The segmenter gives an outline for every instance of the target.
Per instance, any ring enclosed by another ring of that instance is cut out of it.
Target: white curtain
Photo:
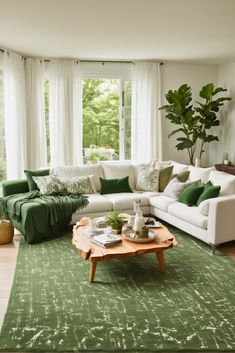
[[[28,158],[27,169],[36,169],[47,166],[47,153],[46,138],[45,115],[44,92],[44,62],[37,59],[32,59],[28,58],[30,59],[25,59],[25,66],[26,88],[26,98],[27,106],[26,104],[27,127],[27,152]]]
[[[49,110],[50,132],[51,158],[51,166],[68,165],[74,165],[82,163],[82,106],[80,72],[80,64],[72,60],[50,60],[48,71],[50,81],[49,96]]]
[[[7,169],[7,179],[15,179],[24,177],[24,169],[27,168],[27,129],[26,120],[25,83],[24,62],[21,56],[17,54],[9,52],[4,52],[3,57],[4,81],[4,108],[5,130],[6,147]]]
[[[141,161],[149,161],[157,158],[161,159],[162,155],[161,146],[162,146],[160,113],[158,109],[160,102],[160,65],[156,63],[141,63],[133,63],[132,80],[132,140],[131,138],[132,146],[132,151],[131,156],[132,160]]]

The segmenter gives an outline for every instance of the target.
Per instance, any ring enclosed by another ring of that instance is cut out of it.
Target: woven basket
[[[14,229],[10,221],[5,220],[1,220],[3,221],[0,221],[0,245],[12,242],[12,241],[14,234]]]

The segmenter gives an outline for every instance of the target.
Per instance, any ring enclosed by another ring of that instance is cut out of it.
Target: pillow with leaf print
[[[137,182],[136,189],[142,191],[158,191],[159,179],[159,175],[160,171],[154,168],[142,167],[139,172]]]
[[[66,189],[65,188],[63,184],[59,178],[53,175],[47,175],[49,176],[32,177],[40,191],[41,194],[44,195],[49,195],[62,192]]]
[[[74,177],[67,180],[63,182],[67,191],[72,194],[90,194],[94,193],[93,187],[92,186],[91,177],[89,176],[81,176],[77,177]]]

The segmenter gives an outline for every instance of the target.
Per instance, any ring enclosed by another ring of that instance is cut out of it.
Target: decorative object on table
[[[123,230],[123,237],[129,241],[137,243],[148,243],[154,241],[157,237],[158,236],[156,232],[152,231],[147,228],[144,228],[144,236],[140,234],[140,236],[135,233],[132,229],[127,228]],[[143,233],[143,230],[142,231]]]
[[[2,219],[4,220],[0,220],[0,244],[4,244],[12,242],[12,241],[14,234],[14,229],[10,221],[6,220]]]
[[[141,234],[142,231],[145,227],[145,220],[143,216],[142,212],[139,208],[139,210],[137,210],[136,215],[134,221],[133,229],[136,235],[141,236],[142,232]]]
[[[226,165],[227,165],[231,164],[229,162],[228,156],[228,153],[224,153],[223,163]]]
[[[123,225],[125,224],[125,221],[123,217],[116,211],[114,211],[110,213],[107,218],[106,224],[112,228],[112,230],[113,230],[117,231],[117,234],[121,234]]]
[[[140,198],[139,200],[133,201],[133,208],[135,215],[137,211],[140,210],[141,202]]]
[[[122,239],[113,234],[107,233],[102,233],[104,234],[97,235],[91,238],[91,240],[92,242],[105,248],[107,248],[114,245],[119,243],[122,242]]]
[[[195,161],[195,167],[201,167],[201,159],[200,158],[196,158]]]
[[[176,146],[177,150],[182,150],[186,149],[188,153],[190,164],[194,165],[194,160],[197,143],[200,142],[198,159],[202,159],[202,155],[205,151],[204,147],[206,143],[219,140],[218,136],[212,134],[207,132],[212,128],[220,125],[220,121],[217,115],[221,106],[223,106],[225,101],[231,100],[231,97],[220,97],[215,100],[214,96],[221,92],[227,91],[228,90],[221,87],[215,88],[213,83],[208,83],[207,85],[203,86],[199,94],[204,101],[202,102],[196,102],[197,106],[193,106],[192,101],[192,92],[191,87],[186,84],[181,85],[178,90],[169,90],[165,96],[168,103],[159,108],[160,110],[164,110],[166,113],[165,117],[171,121],[174,125],[178,125],[179,127],[171,132],[168,136],[168,138],[180,132],[183,136],[178,137]]]

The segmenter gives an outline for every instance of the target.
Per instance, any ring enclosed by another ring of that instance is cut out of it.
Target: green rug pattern
[[[17,263],[16,272],[7,312],[0,336],[0,351],[42,352],[57,351],[66,352],[71,351],[90,352],[94,351],[105,352],[116,352],[129,351],[133,352],[212,351],[235,351],[235,262],[222,254],[213,256],[210,247],[170,226],[170,230],[176,235],[178,243],[176,247],[165,252],[166,270],[164,274],[159,272],[154,253],[121,260],[113,260],[98,264],[94,284],[88,282],[89,262],[82,260],[71,243],[71,234],[41,244],[29,245],[21,240]]]

